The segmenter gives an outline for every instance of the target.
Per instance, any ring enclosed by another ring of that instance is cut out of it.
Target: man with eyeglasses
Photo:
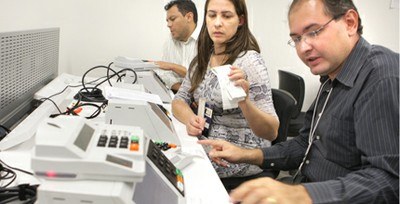
[[[399,203],[399,54],[381,46],[371,45],[362,36],[362,26],[358,11],[351,0],[294,0],[290,6],[288,15],[291,40],[287,43],[295,48],[299,57],[310,69],[313,74],[321,76],[321,87],[315,100],[306,114],[305,122],[299,136],[291,140],[263,149],[243,149],[224,141],[207,140],[199,141],[200,144],[213,146],[208,155],[219,165],[230,165],[227,163],[252,163],[266,169],[287,170],[298,169],[292,179],[285,181],[295,185],[286,184],[269,178],[261,178],[249,181],[241,185],[231,193],[231,201],[245,203],[388,203]]]

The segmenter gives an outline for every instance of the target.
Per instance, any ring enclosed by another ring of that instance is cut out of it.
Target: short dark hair
[[[190,0],[173,0],[164,6],[165,11],[167,11],[172,7],[176,5],[179,11],[183,16],[187,14],[189,12],[193,13],[194,19],[195,24],[197,24],[198,16],[196,7],[194,3]]]
[[[319,0],[323,3],[324,7],[324,11],[326,14],[331,16],[335,18],[338,18],[344,15],[348,10],[352,9],[356,11],[358,15],[358,24],[357,33],[362,36],[363,31],[363,27],[361,23],[361,19],[357,9],[352,0]],[[289,14],[290,14],[294,7],[295,7],[301,2],[303,2],[303,0],[293,0],[292,4],[290,6],[288,15]]]

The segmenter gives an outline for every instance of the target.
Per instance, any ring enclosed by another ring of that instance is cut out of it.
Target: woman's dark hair
[[[235,35],[225,43],[226,47],[224,52],[218,54],[227,54],[228,56],[227,60],[222,63],[224,64],[233,64],[236,59],[238,58],[240,53],[243,52],[243,56],[248,50],[254,50],[260,52],[259,46],[255,38],[250,31],[248,24],[248,17],[247,8],[244,0],[230,0],[234,6],[236,13],[239,17],[243,19],[243,24],[239,26]],[[199,35],[197,48],[198,52],[197,56],[193,59],[189,67],[189,77],[191,81],[191,87],[190,92],[193,92],[199,85],[202,81],[207,71],[208,64],[214,47],[213,42],[209,35],[207,27],[206,22],[207,11],[210,0],[207,0],[205,4],[204,11],[204,21]]]
[[[326,14],[333,17],[338,18],[344,15],[347,11],[351,9],[355,10],[358,14],[358,11],[352,0],[319,0],[323,3],[324,7],[324,10],[325,14]],[[363,27],[361,21],[360,15],[358,15],[358,23],[357,33],[362,36],[363,31]],[[304,2],[304,0],[293,0],[292,4],[290,6],[288,14],[290,14],[293,9],[301,2]]]
[[[198,16],[196,7],[194,3],[190,0],[174,0],[172,1],[171,1],[167,4],[164,7],[165,11],[167,11],[172,7],[176,5],[180,13],[184,16],[189,12],[193,13],[193,19],[195,24],[197,24]]]

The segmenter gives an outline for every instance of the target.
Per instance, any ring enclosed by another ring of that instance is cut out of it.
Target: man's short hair
[[[198,16],[196,7],[194,3],[190,0],[173,0],[164,6],[165,11],[167,11],[172,7],[176,5],[179,11],[183,16],[190,12],[193,13],[194,19],[195,24],[197,24]]]
[[[360,16],[356,7],[353,2],[353,0],[319,0],[323,3],[324,7],[324,11],[326,14],[336,18],[343,16],[348,10],[352,9],[356,11],[359,17],[358,18],[358,24],[357,33],[361,36],[363,32],[363,28]],[[295,7],[301,3],[306,2],[303,0],[293,0],[293,1],[290,6],[288,14],[290,14],[294,7]]]

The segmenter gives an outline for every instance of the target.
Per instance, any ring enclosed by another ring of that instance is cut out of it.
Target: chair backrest
[[[297,103],[295,111],[293,113],[292,118],[296,118],[300,113],[302,108],[304,99],[305,89],[304,79],[300,76],[290,72],[282,70],[278,70],[279,80],[279,88],[288,92],[296,99]]]
[[[296,101],[292,95],[286,91],[278,89],[272,89],[272,96],[275,110],[279,118],[280,124],[278,131],[278,137],[271,143],[273,144],[280,143],[278,142],[286,141],[289,125],[291,118],[292,115],[295,110],[296,106]]]

